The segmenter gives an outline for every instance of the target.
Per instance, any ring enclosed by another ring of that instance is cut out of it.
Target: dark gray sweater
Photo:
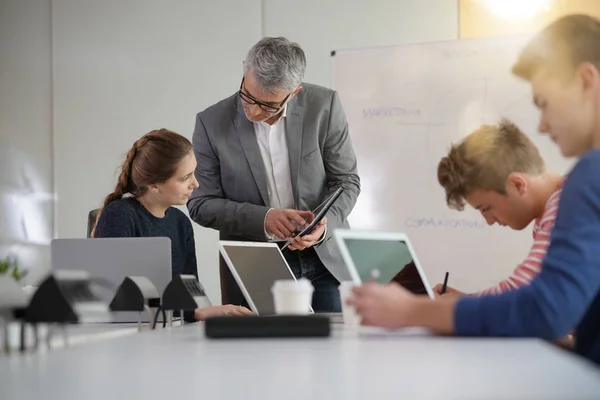
[[[159,218],[153,215],[137,200],[133,198],[124,198],[110,203],[104,208],[97,223],[94,237],[99,238],[132,237],[167,237],[171,240],[172,260],[172,277],[182,274],[190,274],[197,277],[197,268],[194,235],[191,222],[183,212],[173,207],[167,208],[164,218]],[[185,313],[186,320],[193,320],[193,313]]]

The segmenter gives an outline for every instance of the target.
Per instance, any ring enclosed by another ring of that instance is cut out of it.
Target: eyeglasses
[[[248,94],[243,92],[242,90],[245,78],[243,78],[238,93],[241,99],[245,102],[252,105],[256,105],[260,107],[264,111],[270,114],[275,114],[281,110],[292,93],[289,93],[281,102],[278,106],[275,106],[263,103],[257,100]]]

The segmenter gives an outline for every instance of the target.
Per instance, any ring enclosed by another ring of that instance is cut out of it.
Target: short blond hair
[[[528,81],[541,70],[550,70],[554,76],[560,77],[571,76],[579,65],[585,62],[590,62],[600,71],[600,20],[592,16],[580,14],[572,14],[560,18],[550,24],[532,38],[521,52],[512,70],[513,74]]]
[[[447,204],[451,208],[463,211],[465,203],[465,197],[475,190],[493,191],[502,194],[506,194],[506,181],[511,173],[520,172],[536,176],[542,174],[545,170],[545,164],[537,148],[529,138],[515,124],[508,120],[502,120],[498,125],[483,125],[456,145],[452,145],[448,155],[442,158],[438,166],[438,181],[445,190]]]

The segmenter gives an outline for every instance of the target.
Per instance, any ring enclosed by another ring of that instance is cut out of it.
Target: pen
[[[446,272],[444,282],[441,290],[441,294],[444,294],[446,292],[448,279],[449,275],[449,272]]]

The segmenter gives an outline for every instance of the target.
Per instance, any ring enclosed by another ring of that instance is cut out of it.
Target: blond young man
[[[489,225],[497,224],[521,231],[534,221],[533,232],[533,244],[527,258],[517,266],[511,276],[495,285],[479,292],[474,295],[500,294],[528,284],[539,272],[550,241],[550,235],[554,225],[564,177],[547,169],[545,164],[536,146],[516,125],[506,119],[495,125],[484,125],[469,135],[458,144],[451,147],[448,155],[441,160],[438,166],[438,180],[445,190],[447,203],[450,208],[463,210],[466,203],[480,212]],[[463,295],[464,293],[447,286],[446,294]],[[442,285],[438,284],[433,290],[441,295]]]

